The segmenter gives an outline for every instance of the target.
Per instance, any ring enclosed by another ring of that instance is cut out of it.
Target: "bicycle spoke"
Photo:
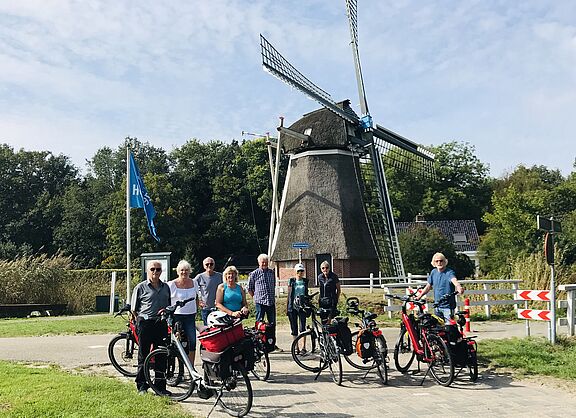
[[[316,341],[318,344],[318,340],[312,338],[312,333],[315,331],[308,330],[298,335],[292,344],[291,350],[292,358],[299,366],[305,370],[317,373],[322,366],[322,355],[321,357],[322,350],[314,344],[314,350],[313,348],[312,341]],[[303,347],[305,351],[302,350]]]
[[[179,354],[167,348],[163,347],[153,350],[146,358],[144,364],[144,371],[147,382],[152,390],[159,395],[169,396],[171,399],[180,401],[189,397],[193,390],[193,380],[191,375],[187,368],[183,367],[184,361]]]
[[[251,409],[253,398],[253,393],[250,381],[246,373],[237,371],[233,375],[222,382],[221,391],[219,402],[224,409],[232,416],[241,417],[247,414]]]
[[[122,374],[129,377],[135,377],[137,373],[138,357],[138,346],[132,338],[121,335],[117,335],[109,342],[108,352],[109,358],[113,366]]]
[[[376,338],[375,342],[375,346],[374,361],[377,366],[377,371],[380,378],[383,384],[387,384],[388,380],[388,369],[387,348],[386,341],[382,335],[381,335]]]
[[[394,353],[394,359],[397,370],[402,373],[406,373],[409,369],[414,359],[415,355],[410,337],[406,329],[402,328],[397,342],[395,346]]]
[[[438,336],[430,333],[427,338],[431,350],[432,360],[430,367],[430,371],[433,377],[440,385],[449,386],[452,382],[454,378],[454,365],[452,359],[445,342]]]

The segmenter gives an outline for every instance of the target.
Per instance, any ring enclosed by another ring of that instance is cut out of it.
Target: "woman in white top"
[[[190,361],[194,364],[196,345],[196,333],[195,318],[197,310],[197,287],[194,282],[190,277],[191,265],[185,260],[181,260],[178,264],[176,269],[178,276],[175,280],[168,282],[171,295],[171,304],[175,304],[176,302],[192,298],[194,298],[184,306],[176,308],[175,313],[175,321],[181,321],[188,340],[188,354]]]

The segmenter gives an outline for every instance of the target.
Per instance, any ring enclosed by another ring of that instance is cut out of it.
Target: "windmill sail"
[[[326,167],[344,166],[342,162],[331,161],[328,154],[306,154],[308,149],[318,153],[329,148],[349,148],[352,152],[356,172],[358,197],[362,199],[365,221],[364,226],[369,232],[374,250],[377,254],[380,269],[386,276],[404,276],[404,271],[385,174],[384,167],[391,167],[424,178],[430,178],[433,174],[433,154],[417,144],[386,128],[373,124],[368,108],[358,48],[357,0],[346,0],[346,4],[361,113],[361,118],[348,106],[348,100],[337,104],[327,92],[314,84],[292,65],[260,34],[260,39],[263,68],[287,84],[299,90],[325,107],[343,120],[341,128],[338,123],[333,123],[334,130],[340,129],[347,135],[344,142],[334,139],[339,136],[315,137],[314,130],[309,141],[303,141],[292,148],[306,162],[305,158],[316,158],[320,161],[327,163]],[[283,206],[290,208],[297,204],[297,200]],[[322,125],[306,122],[306,127]],[[324,129],[319,132],[333,131],[330,129]],[[281,229],[279,224],[277,230]]]

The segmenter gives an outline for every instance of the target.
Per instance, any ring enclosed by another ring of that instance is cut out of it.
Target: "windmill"
[[[374,123],[369,112],[361,69],[358,47],[357,0],[346,0],[346,4],[360,105],[361,117],[356,114],[347,100],[338,103],[325,91],[313,83],[288,62],[264,37],[260,35],[262,62],[265,70],[321,104],[323,108],[307,114],[288,128],[280,124],[277,142],[269,144],[276,147],[276,156],[282,151],[291,155],[280,206],[277,202],[278,186],[275,180],[271,225],[270,255],[275,262],[285,261],[286,267],[295,258],[291,243],[302,241],[310,244],[300,256],[305,260],[316,260],[316,266],[325,259],[331,260],[336,270],[346,277],[357,276],[364,277],[377,268],[387,277],[401,277],[405,276],[384,170],[385,164],[411,175],[432,176],[434,156],[428,150],[388,129]],[[273,177],[277,179],[278,165],[274,168],[271,161]]]

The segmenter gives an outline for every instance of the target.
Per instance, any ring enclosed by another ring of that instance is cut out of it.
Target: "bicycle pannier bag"
[[[237,370],[240,370],[240,365],[246,371],[250,371],[254,369],[255,360],[254,347],[251,338],[244,338],[238,343],[233,346],[232,349],[233,356],[232,361],[232,367]]]
[[[232,375],[232,365],[234,356],[232,347],[221,352],[212,352],[207,350],[201,349],[200,354],[205,372],[211,377],[219,379],[224,379]]]
[[[333,319],[332,326],[331,324],[332,329],[336,331],[336,339],[337,343],[343,354],[347,356],[353,353],[355,349],[353,346],[351,332],[347,325],[348,318],[342,318],[340,317]]]
[[[373,357],[375,344],[375,338],[373,334],[370,330],[360,330],[356,342],[356,350],[357,354],[360,358],[365,359]]]
[[[258,330],[262,332],[261,338],[264,344],[264,350],[268,353],[274,351],[276,345],[275,332],[275,324],[270,324],[263,322],[257,321],[255,327]]]
[[[319,307],[321,308],[328,309],[332,308],[332,299],[328,297],[323,297],[319,299]]]
[[[198,339],[205,349],[212,352],[222,352],[228,347],[242,339],[245,336],[243,328],[240,320],[236,320],[232,326],[211,327],[203,331],[199,334]]]

